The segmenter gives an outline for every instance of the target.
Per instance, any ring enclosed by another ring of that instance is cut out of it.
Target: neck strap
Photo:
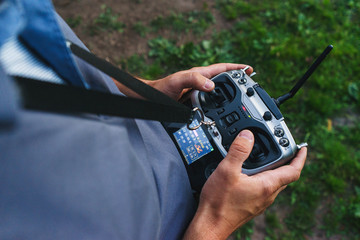
[[[71,86],[55,84],[34,79],[16,78],[16,82],[20,89],[24,107],[28,109],[56,112],[75,112],[90,113],[150,120],[155,120],[165,122],[188,123],[192,121],[193,111],[189,108],[150,86],[137,79],[106,61],[85,50],[71,42],[67,41],[68,46],[74,54],[88,63],[111,77],[148,100],[137,99],[91,90]]]

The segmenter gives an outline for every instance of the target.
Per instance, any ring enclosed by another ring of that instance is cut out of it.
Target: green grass
[[[352,0],[311,0],[289,1],[276,0],[270,1],[250,0],[246,1],[234,0],[216,0],[216,11],[229,23],[230,27],[221,31],[215,31],[210,38],[202,35],[206,30],[215,28],[216,22],[213,13],[206,7],[201,10],[156,17],[147,24],[141,22],[134,24],[133,29],[146,38],[149,32],[157,33],[164,29],[174,32],[170,38],[158,36],[147,41],[150,49],[147,55],[130,57],[121,61],[122,66],[130,72],[148,79],[155,79],[180,70],[222,62],[246,63],[252,66],[258,74],[253,79],[262,85],[272,97],[276,97],[286,93],[305,72],[314,60],[328,44],[334,44],[334,49],[296,96],[281,107],[282,113],[297,142],[307,141],[309,145],[308,162],[299,181],[290,185],[277,199],[275,205],[289,209],[284,219],[279,219],[275,208],[270,208],[266,215],[266,239],[305,239],[318,231],[325,232],[327,237],[338,234],[344,239],[360,239],[360,233],[360,92],[360,2]],[[122,31],[125,26],[118,24],[117,15],[111,12],[107,7],[103,7],[103,13],[94,22],[100,29],[108,31]],[[239,239],[249,239],[252,233],[254,224],[250,222],[234,235]],[[179,44],[177,34],[195,34],[197,41]]]
[[[246,240],[250,240],[252,235],[254,231],[253,229],[254,223],[254,221],[249,221],[249,222],[242,226],[242,228],[237,231],[237,232],[233,234],[235,239],[238,240],[244,239]]]
[[[76,16],[78,17],[71,17],[67,19],[66,20],[66,21],[71,28],[74,28],[80,25],[81,25],[82,21],[82,17],[80,16]]]
[[[206,65],[219,62],[237,62],[251,64],[258,74],[254,78],[274,97],[279,96],[288,91],[329,43],[334,44],[334,49],[294,99],[287,102],[281,109],[285,116],[288,125],[293,132],[298,143],[305,140],[310,144],[308,162],[299,181],[290,185],[277,201],[290,209],[286,217],[280,221],[286,225],[282,226],[274,213],[266,214],[267,231],[267,239],[305,239],[316,231],[326,231],[327,237],[338,233],[345,239],[356,239],[360,236],[360,124],[356,120],[350,125],[327,126],[330,119],[335,123],[337,118],[359,117],[360,57],[360,2],[354,1],[307,0],[299,1],[285,1],[277,0],[269,2],[254,0],[247,1],[231,0],[217,0],[217,7],[225,19],[232,23],[231,28],[213,34],[211,38],[203,39],[196,43],[190,42],[179,45],[176,40],[159,37],[149,40],[150,51],[148,55],[153,65],[137,71],[136,66],[144,66],[133,61],[134,57],[129,59],[128,64],[133,72],[151,78],[200,65]],[[173,32],[190,30],[190,25],[176,25],[177,19],[184,19],[185,13],[178,15],[174,14],[167,18],[161,17],[154,19],[150,27],[163,27],[163,23],[173,18]],[[251,222],[237,233],[238,239],[251,237],[253,224]],[[323,216],[315,216],[320,207],[325,209]],[[203,25],[204,31],[210,26]],[[151,72],[150,67],[157,70]]]
[[[104,3],[101,7],[102,12],[100,13],[98,17],[95,18],[93,22],[89,27],[89,32],[91,35],[95,35],[100,33],[103,32],[107,32],[116,31],[121,33],[123,32],[125,28],[125,24],[118,20],[120,15],[113,12],[112,9],[105,4]]]
[[[207,10],[200,11],[194,11],[183,13],[173,13],[167,17],[159,16],[152,20],[150,24],[153,30],[153,31],[157,31],[161,29],[170,29],[176,32],[187,32],[191,31],[198,34],[204,32],[210,25],[215,23],[215,20],[212,14]]]
[[[146,37],[147,33],[151,30],[149,28],[145,26],[142,22],[138,22],[134,24],[132,28],[142,37]]]

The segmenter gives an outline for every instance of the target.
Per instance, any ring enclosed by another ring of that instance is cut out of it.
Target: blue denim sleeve
[[[4,70],[1,65],[1,60],[0,62],[0,131],[9,129],[14,125],[16,117],[16,112],[17,108],[15,100],[15,91],[8,76],[6,75]],[[17,34],[22,29],[23,25],[23,19],[21,16],[21,11],[18,2],[10,1],[0,1],[0,21],[1,25],[0,38],[0,52],[2,44],[5,42],[11,37]]]
[[[0,131],[5,129],[5,130],[10,128],[15,124],[16,116],[16,112],[17,108],[15,100],[15,91],[11,83],[9,78],[6,75],[0,65]]]
[[[103,91],[109,91],[115,94],[119,93],[118,89],[109,76],[108,76],[97,69],[88,64],[81,59],[73,55],[76,64],[86,83],[93,89]],[[76,35],[63,19],[56,13],[56,17],[59,24],[61,30],[65,38],[70,41],[88,50],[84,44]]]

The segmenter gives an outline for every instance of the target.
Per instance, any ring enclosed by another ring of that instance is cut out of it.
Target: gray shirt
[[[185,168],[175,146],[159,122],[81,114],[71,115],[24,110],[16,107],[15,99],[11,93],[15,88],[3,79],[8,79],[0,68],[0,127],[0,169],[0,239],[177,239],[181,237],[195,211],[195,205]],[[75,57],[79,70],[86,81],[95,84],[96,88],[120,94],[111,79]],[[75,42],[79,42],[71,30],[59,19],[65,37]]]

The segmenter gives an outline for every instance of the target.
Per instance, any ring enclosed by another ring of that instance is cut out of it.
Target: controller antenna
[[[333,48],[333,46],[332,45],[328,45],[322,53],[315,61],[310,67],[307,71],[302,77],[290,91],[291,92],[284,94],[286,95],[281,96],[274,100],[278,107],[287,100],[293,97],[303,85],[312,74],[315,70],[325,58],[328,54]]]

